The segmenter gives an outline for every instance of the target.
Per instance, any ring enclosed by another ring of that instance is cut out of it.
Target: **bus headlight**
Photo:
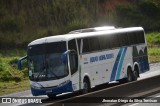
[[[60,87],[70,82],[70,80],[66,80],[68,81],[62,82],[62,83],[57,86]]]
[[[37,83],[32,83],[31,86],[32,88],[37,89],[42,89],[43,87],[41,84]]]

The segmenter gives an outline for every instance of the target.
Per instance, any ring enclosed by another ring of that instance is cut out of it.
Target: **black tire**
[[[137,65],[134,67],[133,76],[133,81],[136,81],[139,76],[140,78],[139,73],[139,69]]]
[[[127,70],[127,82],[129,82],[133,81],[133,75],[132,70],[133,69],[129,68]]]
[[[126,83],[127,82],[127,78],[126,78],[119,80],[119,83]]]
[[[83,82],[83,88],[82,93],[84,94],[90,92],[90,87],[91,89],[89,79],[87,78],[85,78]]]
[[[138,77],[138,75],[137,71],[133,71],[133,78],[132,76],[133,81],[136,81]]]
[[[51,99],[55,99],[56,97],[56,95],[54,94],[47,94],[47,96]]]

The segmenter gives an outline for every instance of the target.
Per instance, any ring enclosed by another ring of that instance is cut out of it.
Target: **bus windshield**
[[[68,66],[64,64],[63,63],[61,57],[62,53],[66,51],[66,43],[64,42],[52,42],[54,43],[49,43],[36,45],[30,46],[28,48],[28,60],[29,72],[29,76],[30,80],[35,81],[43,81],[54,80],[62,78],[68,75]]]

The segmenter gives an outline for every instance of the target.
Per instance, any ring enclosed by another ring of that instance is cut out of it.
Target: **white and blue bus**
[[[18,66],[20,70],[22,68],[21,64],[22,60],[27,59],[30,83],[31,87],[31,91],[34,96],[43,95],[48,95],[48,97],[56,97],[56,95],[67,92],[72,92],[81,90],[85,93],[89,92],[90,89],[98,85],[114,81],[118,81],[122,79],[126,79],[128,81],[132,81],[137,80],[141,73],[145,72],[149,70],[149,66],[146,41],[144,34],[144,31],[142,27],[131,27],[129,28],[113,28],[105,30],[101,30],[97,31],[93,30],[91,32],[83,31],[85,32],[80,31],[76,31],[68,34],[56,36],[47,37],[35,40],[28,44],[27,55],[18,61]]]

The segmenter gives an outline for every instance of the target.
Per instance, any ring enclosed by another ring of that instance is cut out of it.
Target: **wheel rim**
[[[132,81],[132,78],[130,70],[128,73],[128,81]]]
[[[83,87],[83,91],[84,93],[88,93],[88,86],[87,82],[84,82]]]
[[[134,72],[134,80],[137,80],[138,76],[138,74],[135,70]]]

